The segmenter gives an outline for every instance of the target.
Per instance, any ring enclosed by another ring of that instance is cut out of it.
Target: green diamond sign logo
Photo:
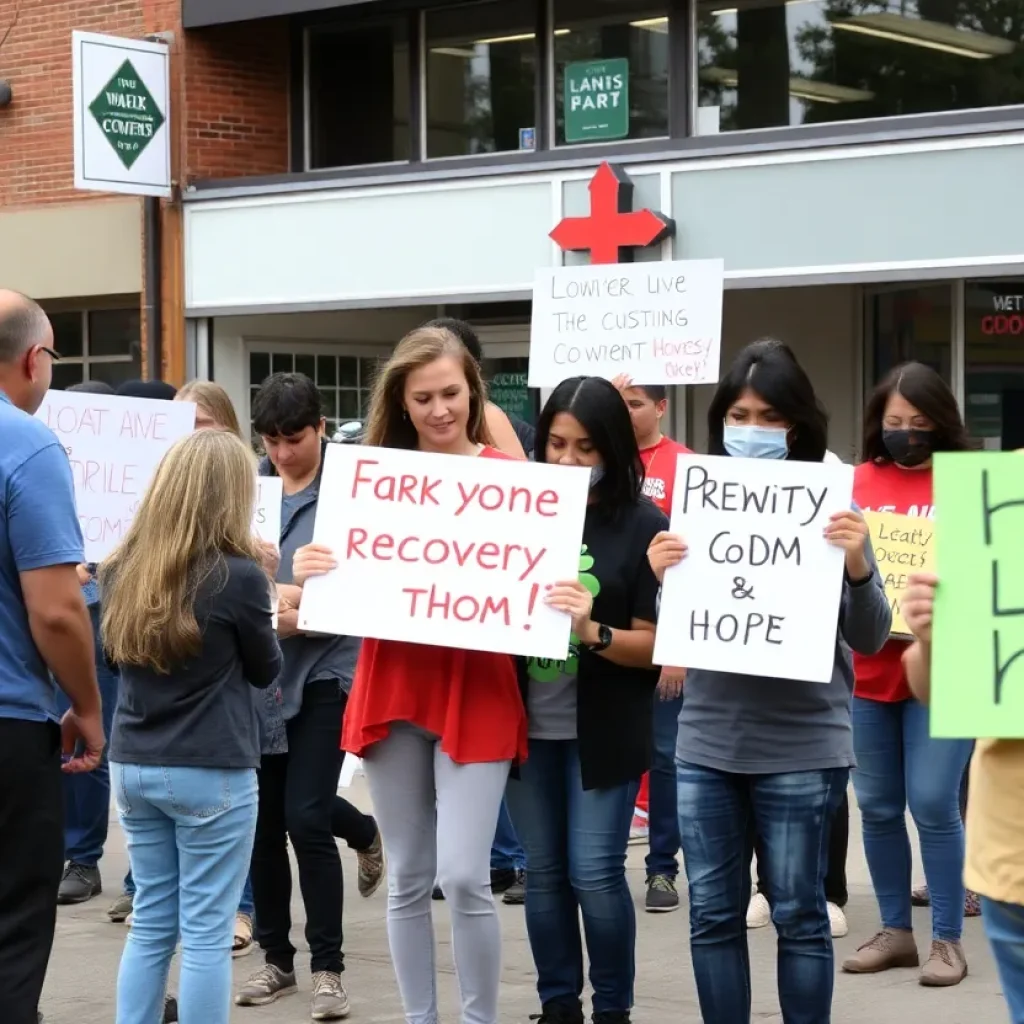
[[[126,169],[130,169],[165,122],[165,118],[145,85],[136,72],[130,60],[125,61],[88,108]]]

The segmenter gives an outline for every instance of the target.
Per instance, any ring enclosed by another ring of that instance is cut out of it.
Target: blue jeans
[[[526,865],[525,853],[516,833],[508,810],[507,801],[503,799],[500,810],[491,852],[491,870],[524,870]]]
[[[833,950],[824,888],[831,821],[847,787],[849,772],[844,768],[762,775],[731,774],[679,761],[677,765],[680,832],[689,885],[691,957],[703,1020],[719,1024],[749,1024],[751,1008],[750,966],[746,930],[746,913],[751,891],[750,864],[753,843],[758,840],[765,857],[764,871],[772,893],[772,918],[778,937],[777,971],[779,1000],[784,1024],[829,1024],[834,974]]]
[[[93,772],[63,775],[65,860],[89,867],[95,867],[101,858],[107,837],[110,808],[110,782],[106,748],[99,765]],[[110,670],[103,655],[99,633],[100,606],[93,604],[89,609],[94,635],[96,669],[102,703],[105,736],[110,737],[118,693],[119,676]],[[70,703],[63,691],[58,688],[57,695],[58,711],[62,716],[70,707]]]
[[[673,700],[661,701],[656,693],[654,700],[653,727],[653,758],[649,776],[648,818],[649,834],[649,852],[646,858],[646,871],[648,879],[659,874],[674,879],[678,873],[677,857],[680,847],[675,764],[678,720],[683,700],[682,694]]]
[[[982,895],[981,899],[983,924],[993,952],[1010,1015],[1011,1024],[1024,1024],[1024,907],[992,900]]]
[[[118,974],[116,1024],[150,1024],[161,1019],[169,967],[180,933],[182,950],[178,1003],[181,1021],[228,1024],[231,1004],[231,958],[234,918],[249,867],[257,814],[257,771],[113,764],[115,797],[134,872],[136,888],[132,928],[128,934]]]
[[[520,780],[510,780],[506,793],[510,813],[527,854],[526,923],[538,977],[540,1003],[578,1006],[584,983],[583,950],[579,920],[581,911],[589,960],[594,1012],[627,1012],[632,1008],[635,971],[635,911],[624,873],[630,825],[640,780],[606,790],[583,790],[577,741],[529,740],[529,757],[520,769]]]
[[[854,744],[858,765],[852,778],[862,817],[865,854],[884,927],[908,930],[912,928],[911,894],[912,857],[905,816],[908,805],[918,831],[924,872],[930,895],[933,939],[960,940],[964,915],[964,833],[959,804],[961,781],[973,749],[973,741],[933,739],[929,736],[928,709],[915,700],[884,702],[854,697],[852,709]]]
[[[251,874],[247,873],[241,899],[238,908],[238,913],[245,914],[253,919],[255,911],[251,880]],[[123,889],[125,893],[134,896],[136,890],[131,868],[124,878]]]

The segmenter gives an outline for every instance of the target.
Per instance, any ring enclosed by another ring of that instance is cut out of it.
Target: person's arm
[[[526,460],[526,454],[511,422],[505,412],[492,402],[488,402],[485,408],[485,423],[495,448],[509,455],[522,460]]]
[[[234,586],[222,592],[230,602],[234,614],[245,678],[255,688],[264,689],[272,684],[279,674],[282,666],[282,655],[272,623],[271,590],[269,578],[259,566],[250,562],[233,572]]]
[[[917,640],[903,653],[902,660],[909,687],[915,698],[924,705],[928,705],[930,700],[930,672],[931,650],[930,642]]]
[[[652,668],[655,633],[655,623],[635,618],[631,620],[629,629],[611,629],[612,643],[602,651],[595,652],[598,656],[623,667],[633,667],[647,669]],[[578,634],[582,643],[593,644],[598,642],[598,624],[591,621],[582,634]]]

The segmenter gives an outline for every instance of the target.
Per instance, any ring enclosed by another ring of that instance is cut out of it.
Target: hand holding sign
[[[648,549],[648,559],[655,576],[659,583],[663,583],[666,569],[679,564],[689,551],[682,537],[666,531],[661,531],[655,536]]]
[[[831,514],[829,522],[824,531],[824,535],[828,541],[844,551],[847,575],[855,582],[863,581],[872,573],[864,552],[865,543],[869,535],[868,528],[863,516],[858,512],[850,509]]]
[[[934,574],[920,573],[910,575],[908,588],[901,607],[906,626],[916,638],[927,643],[931,643],[932,633],[932,619],[938,578]]]

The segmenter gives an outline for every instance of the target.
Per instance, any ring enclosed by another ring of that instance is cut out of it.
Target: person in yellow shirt
[[[980,894],[984,927],[995,957],[1012,1024],[1024,1024],[1024,815],[1024,740],[978,738],[971,765],[966,827],[965,885]],[[903,655],[909,686],[919,701],[929,703],[932,619],[937,577],[929,574],[912,574],[902,609],[906,623],[917,640]]]

